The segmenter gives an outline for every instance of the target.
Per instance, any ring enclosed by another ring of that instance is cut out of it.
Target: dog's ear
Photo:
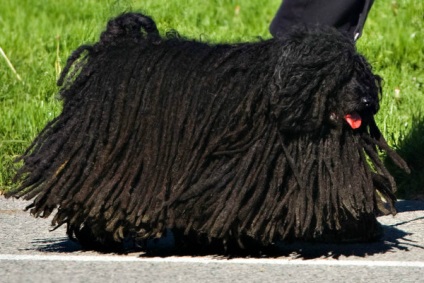
[[[296,29],[285,37],[278,40],[280,44],[280,54],[277,60],[274,75],[270,86],[272,115],[277,122],[281,130],[292,131],[312,131],[321,127],[323,122],[329,115],[329,105],[336,107],[338,91],[352,76],[355,51],[354,43],[338,31],[329,28]]]
[[[299,64],[296,66],[292,65],[289,71],[284,68],[277,69],[274,75],[274,82],[271,86],[271,103],[272,115],[276,120],[281,130],[294,131],[311,131],[319,127],[323,120],[326,107],[326,103],[329,98],[328,85],[334,83],[321,72],[321,74],[316,74],[310,70],[304,69]]]

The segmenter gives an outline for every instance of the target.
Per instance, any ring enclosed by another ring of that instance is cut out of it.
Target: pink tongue
[[[345,117],[345,118],[347,122],[351,127],[352,129],[356,129],[360,127],[362,122],[361,116],[358,113],[354,112],[355,113],[347,114]]]

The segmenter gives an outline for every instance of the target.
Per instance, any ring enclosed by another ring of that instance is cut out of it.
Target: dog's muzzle
[[[376,114],[379,108],[378,103],[376,100],[369,96],[365,96],[361,98],[359,105],[360,105],[359,109],[355,110],[343,115],[344,121],[353,129],[358,129],[364,124],[364,120],[367,120],[367,118]],[[333,112],[330,116],[330,121],[336,124],[340,116]]]
[[[352,129],[356,129],[360,128],[363,123],[364,118],[375,115],[377,113],[378,109],[378,104],[377,100],[376,100],[370,96],[366,95],[368,96],[363,96],[360,100],[360,109],[357,110],[347,114],[344,117],[345,120],[349,125]]]

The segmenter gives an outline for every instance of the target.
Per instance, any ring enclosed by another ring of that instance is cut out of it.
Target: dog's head
[[[381,94],[381,78],[377,75],[372,74],[370,67],[363,56],[356,54],[353,59],[353,68],[351,78],[336,91],[335,99],[329,103],[329,122],[337,126],[343,124],[347,124],[353,129],[359,129],[362,125],[367,125],[379,109],[379,102]]]
[[[355,130],[367,125],[367,122],[378,112],[381,89],[381,80],[379,76],[373,74],[370,66],[364,57],[356,52],[355,44],[349,37],[330,27],[297,27],[285,37],[278,39],[280,46],[280,53],[271,86],[271,104],[273,116],[278,122],[282,130],[295,132],[320,131],[323,126],[340,128],[349,127]]]

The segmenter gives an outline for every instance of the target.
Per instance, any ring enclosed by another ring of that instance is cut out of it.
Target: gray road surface
[[[277,258],[238,258],[229,260],[215,257],[166,257],[148,258],[139,253],[131,253],[126,255],[106,254],[82,251],[79,246],[66,238],[64,226],[50,233],[50,221],[45,219],[35,219],[22,210],[27,202],[16,200],[6,200],[0,196],[0,282],[169,282],[355,282],[424,282],[424,202],[414,201],[398,201],[399,214],[395,217],[390,216],[380,217],[379,221],[384,225],[385,235],[382,241],[368,244],[328,245],[319,244],[293,245],[283,248],[281,256]]]

